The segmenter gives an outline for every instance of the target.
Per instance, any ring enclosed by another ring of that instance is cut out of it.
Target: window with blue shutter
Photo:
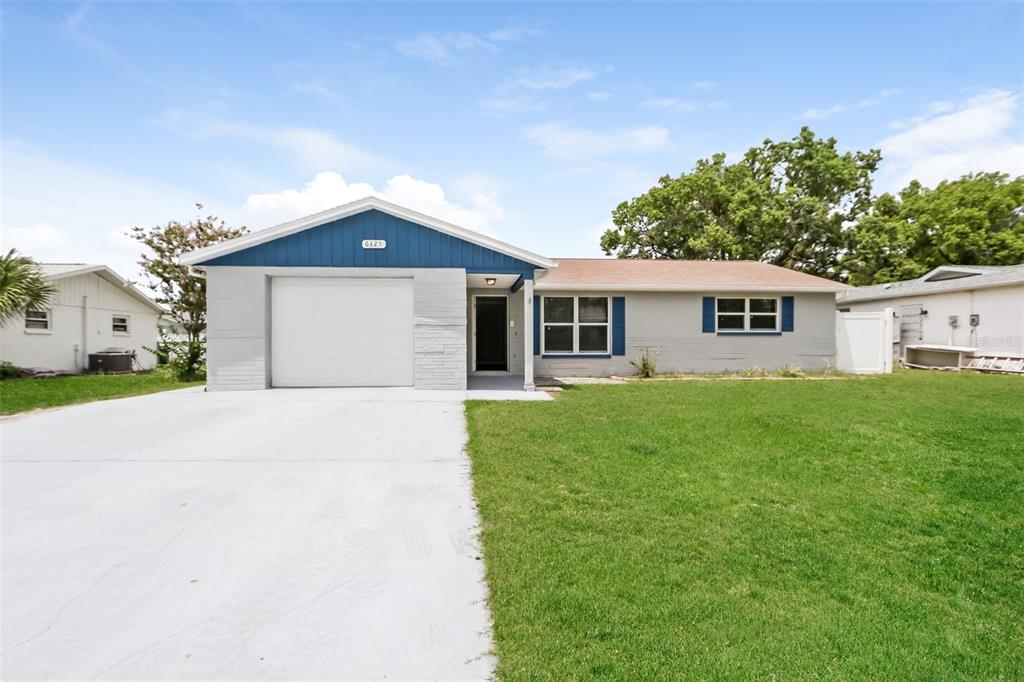
[[[612,355],[621,356],[625,356],[625,297],[612,297]]]
[[[702,301],[702,310],[703,312],[702,327],[702,333],[715,333],[716,329],[715,316],[715,297],[705,296]]]
[[[781,299],[781,332],[793,332],[795,324],[794,296],[783,296]]]

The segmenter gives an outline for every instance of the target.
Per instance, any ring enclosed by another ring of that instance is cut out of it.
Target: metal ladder
[[[1011,354],[999,354],[975,353],[966,367],[968,369],[985,372],[998,372],[1017,373],[1024,374],[1024,356]]]

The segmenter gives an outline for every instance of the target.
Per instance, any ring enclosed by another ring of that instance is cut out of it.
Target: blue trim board
[[[609,359],[613,356],[609,354],[545,354],[540,357],[547,359]]]
[[[533,279],[535,266],[522,260],[377,210],[369,210],[208,260],[198,265],[208,266],[325,267],[465,268],[467,272],[494,274],[517,274],[526,279]],[[382,249],[366,249],[362,247],[362,240],[385,240],[387,246]]]
[[[773,331],[757,332],[720,332],[717,332],[717,336],[781,336],[782,332]]]

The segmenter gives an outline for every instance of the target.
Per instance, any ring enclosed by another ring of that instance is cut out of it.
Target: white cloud
[[[708,91],[713,89],[718,86],[715,82],[706,80],[692,82],[690,88],[697,91]]]
[[[677,113],[685,113],[695,111],[702,109],[713,110],[719,110],[728,107],[730,103],[728,100],[721,99],[711,100],[691,100],[676,98],[653,98],[642,102],[642,107]]]
[[[602,102],[610,100],[612,96],[611,93],[607,92],[597,91],[599,92],[591,92],[586,94],[586,98],[592,101]]]
[[[286,189],[273,193],[249,195],[242,210],[247,224],[254,227],[264,227],[284,222],[369,196],[375,196],[466,228],[490,234],[491,223],[504,217],[504,212],[497,202],[496,193],[478,178],[464,180],[462,187],[470,190],[468,206],[449,201],[442,186],[405,175],[398,175],[389,179],[380,191],[368,183],[349,183],[337,172],[325,171],[318,174],[301,189]]]
[[[332,99],[337,98],[339,94],[317,79],[311,81],[293,84],[290,89],[294,92],[301,94],[322,97]]]
[[[840,113],[844,113],[856,109],[870,108],[878,105],[884,100],[897,96],[903,92],[899,89],[895,88],[887,88],[879,91],[877,95],[871,97],[863,98],[854,104],[842,103],[838,103],[826,108],[819,108],[815,107],[809,108],[800,114],[800,118],[807,120],[819,120],[827,118]]]
[[[596,77],[596,72],[588,68],[576,66],[567,66],[563,67],[544,67],[520,70],[513,79],[512,83],[526,89],[536,91],[565,89],[582,82],[590,81]]]
[[[827,108],[810,108],[806,110],[801,114],[801,118],[808,120],[817,120],[826,118],[836,114],[850,110],[847,105],[837,104]]]
[[[195,216],[194,202],[201,200],[207,204],[204,214],[214,213],[237,225],[237,216],[216,198],[196,189],[172,185],[99,167],[78,165],[54,158],[26,145],[3,141],[4,182],[2,188],[3,228],[0,240],[4,249],[15,248],[38,260],[53,262],[82,262],[108,265],[129,279],[138,279],[137,261],[142,248],[122,233],[134,225],[149,226],[165,223],[172,219],[187,220]]]
[[[73,241],[71,236],[66,230],[60,229],[49,224],[39,224],[28,227],[13,227],[5,229],[2,234],[4,251],[14,248],[39,260],[49,258],[49,254],[60,253]]]
[[[307,170],[328,167],[349,171],[366,169],[381,165],[380,159],[355,145],[340,139],[332,131],[316,128],[290,127],[275,127],[222,118],[212,113],[188,109],[175,109],[163,113],[157,120],[157,124],[176,133],[188,136],[237,138],[260,143],[280,150],[290,155]]]
[[[696,110],[700,105],[700,103],[692,100],[683,100],[675,98],[657,98],[644,101],[642,104],[645,108],[658,109],[675,112],[687,112]]]
[[[929,114],[911,120],[903,131],[889,136],[879,143],[884,158],[883,179],[890,189],[897,190],[914,178],[928,186],[933,186],[943,179],[952,179],[969,172],[1005,172],[1015,175],[1024,174],[1024,138],[1021,134],[1022,122],[1018,112],[1020,94],[1007,90],[993,89],[969,98],[950,109],[949,102],[929,105]]]
[[[668,130],[659,126],[650,126],[602,131],[570,127],[556,121],[528,127],[524,132],[525,139],[539,147],[542,153],[552,158],[560,160],[569,160],[591,158],[621,154],[646,153],[661,151],[668,148],[671,144]]]
[[[480,107],[493,114],[500,115],[510,113],[523,113],[544,110],[544,105],[531,95],[496,92],[493,96],[481,101]]]
[[[538,30],[524,26],[511,26],[481,34],[466,32],[432,33],[420,33],[410,39],[398,41],[394,46],[400,53],[408,57],[440,64],[451,64],[458,63],[462,57],[474,52],[483,52],[494,53],[499,51],[503,45],[521,42],[529,38],[541,35]]]
[[[494,115],[502,115],[510,113],[523,113],[543,110],[545,106],[533,93],[566,89],[595,78],[597,74],[594,70],[579,66],[546,66],[537,68],[521,69],[494,89],[492,95],[480,102],[481,108]]]

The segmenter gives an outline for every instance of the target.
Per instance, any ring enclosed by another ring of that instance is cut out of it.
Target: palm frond
[[[12,249],[5,255],[0,256],[0,326],[21,315],[27,310],[39,309],[48,305],[56,293],[56,287],[48,281],[35,261],[28,257],[17,253],[16,249]]]

